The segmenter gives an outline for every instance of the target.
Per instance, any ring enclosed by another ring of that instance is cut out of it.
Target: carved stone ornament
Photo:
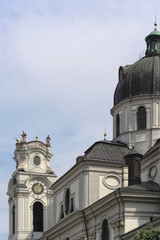
[[[30,196],[31,196],[36,199],[40,199],[44,197],[45,196],[47,192],[47,188],[45,184],[40,180],[33,180],[35,181],[31,181],[29,185],[29,190]]]
[[[110,188],[108,189],[112,189],[112,190],[117,188],[120,187],[120,183],[121,181],[119,177],[120,176],[118,176],[114,173],[109,173],[111,174],[107,174],[106,177],[105,175],[102,181],[105,187]]]
[[[116,221],[111,223],[112,228],[123,226],[124,226],[124,220],[122,219],[120,219]]]
[[[50,135],[48,135],[46,139],[46,145],[49,147],[51,147],[50,141],[51,141]]]
[[[53,195],[51,194],[47,194],[47,198],[49,199],[52,199],[53,197]]]
[[[14,197],[21,197],[28,198],[29,196],[29,194],[28,193],[24,193],[18,192],[19,193],[15,193]]]
[[[92,233],[94,234],[89,235],[89,240],[95,240],[96,238],[96,233]]]
[[[149,180],[154,180],[157,175],[157,166],[153,166],[149,169],[148,176]]]

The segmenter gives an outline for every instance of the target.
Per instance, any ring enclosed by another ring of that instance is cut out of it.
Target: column
[[[150,108],[146,108],[146,128],[149,129],[151,128],[151,109]],[[158,122],[157,121],[157,123],[158,123]]]
[[[131,116],[132,114],[131,119],[132,119],[131,124],[131,129],[132,131],[137,130],[137,119],[136,115],[137,109],[136,107],[132,107],[132,111]]]
[[[29,231],[30,230],[29,225],[29,208],[28,204],[29,198],[29,194],[24,194],[24,229],[25,231]]]
[[[10,198],[9,198],[8,202],[9,206],[9,235],[10,237],[13,233],[13,213],[12,202]]]
[[[24,211],[23,198],[23,194],[19,193],[18,193],[16,197],[17,197],[17,202],[16,211],[17,215],[16,213],[17,230],[19,231],[23,230],[24,222]]]
[[[122,187],[127,187],[128,185],[128,167],[126,166],[124,167],[122,167]]]
[[[153,127],[157,127],[158,125],[158,103],[153,103]]]

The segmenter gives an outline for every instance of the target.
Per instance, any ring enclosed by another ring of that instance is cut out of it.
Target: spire
[[[155,25],[155,30],[157,30],[157,16],[155,16],[155,20],[154,27]]]

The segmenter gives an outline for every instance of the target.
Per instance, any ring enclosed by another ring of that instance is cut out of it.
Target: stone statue
[[[22,136],[21,134],[22,138],[22,142],[26,142],[26,138],[27,134],[23,131],[22,132]]]
[[[46,139],[46,144],[49,148],[51,146],[50,142],[51,140],[50,135],[48,135]]]

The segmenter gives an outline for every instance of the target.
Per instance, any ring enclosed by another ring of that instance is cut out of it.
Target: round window
[[[40,165],[40,157],[39,156],[35,156],[34,159],[34,163],[36,166]]]

